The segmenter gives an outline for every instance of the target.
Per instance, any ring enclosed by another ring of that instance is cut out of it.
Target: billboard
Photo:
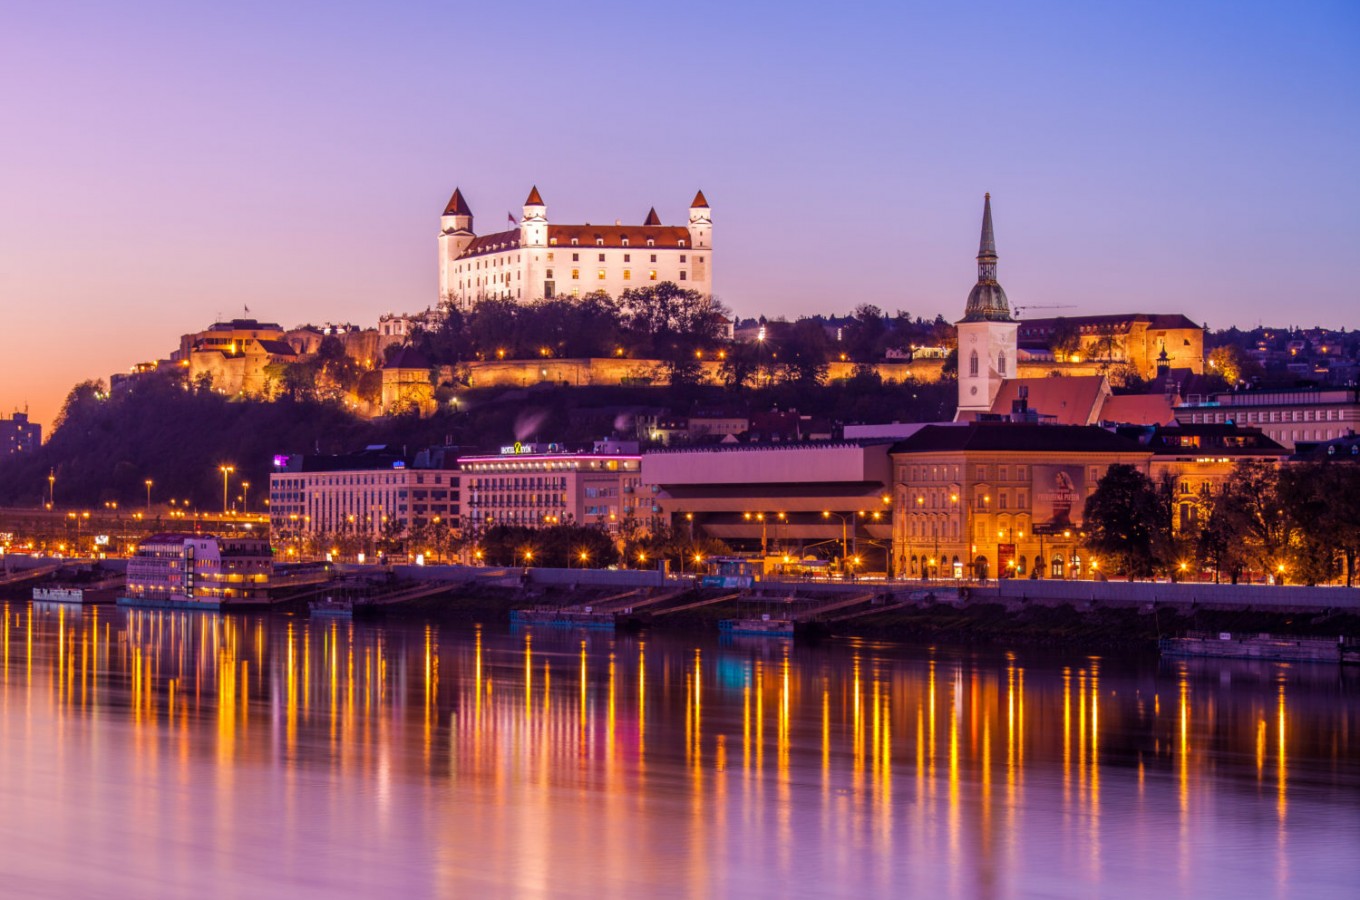
[[[1084,466],[1076,465],[1032,465],[1032,510],[1034,530],[1039,533],[1056,531],[1080,525],[1086,493]]]

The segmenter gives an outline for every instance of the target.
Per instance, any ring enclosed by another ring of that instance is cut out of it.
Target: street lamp
[[[242,498],[243,502],[243,515],[248,515],[248,494],[250,486],[250,482],[244,480],[242,483],[243,490],[243,494]]]
[[[151,509],[151,490],[154,483],[153,479],[146,479],[144,483],[146,488],[146,511],[149,516]]]
[[[233,465],[219,465],[219,470],[222,474],[223,478],[223,515],[227,515],[228,505],[228,489],[229,476],[236,471]]]
[[[54,500],[54,488],[55,478],[54,467],[49,470],[48,482],[49,480],[49,497],[48,508],[53,509],[55,505]]]

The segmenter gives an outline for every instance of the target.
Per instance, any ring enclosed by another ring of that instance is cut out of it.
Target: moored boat
[[[1164,639],[1159,643],[1162,655],[1170,657],[1224,658],[1306,662],[1360,663],[1360,642],[1352,638],[1307,637],[1269,634],[1265,633],[1242,634],[1222,633],[1190,633],[1182,637]]]

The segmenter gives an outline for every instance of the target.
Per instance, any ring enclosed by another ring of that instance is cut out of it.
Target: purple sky
[[[242,311],[286,325],[340,320],[371,326],[382,312],[422,309],[436,301],[435,234],[443,202],[461,184],[483,231],[499,230],[537,182],[553,222],[640,220],[654,204],[665,222],[680,222],[697,187],[714,207],[716,293],[741,316],[845,311],[862,302],[956,319],[972,282],[983,191],[992,191],[1002,280],[1013,305],[1074,304],[1071,314],[1128,311],[1183,312],[1214,327],[1267,323],[1356,327],[1360,228],[1360,6],[1354,3],[971,3],[940,10],[937,4],[529,3],[62,3],[9,0],[0,30],[0,411],[29,410],[48,425],[70,385],[170,353],[181,334]]]

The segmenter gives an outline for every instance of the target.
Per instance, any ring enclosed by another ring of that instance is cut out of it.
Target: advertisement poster
[[[1084,467],[1075,465],[1033,465],[1032,470],[1033,522],[1036,531],[1055,531],[1080,526],[1086,492]]]

